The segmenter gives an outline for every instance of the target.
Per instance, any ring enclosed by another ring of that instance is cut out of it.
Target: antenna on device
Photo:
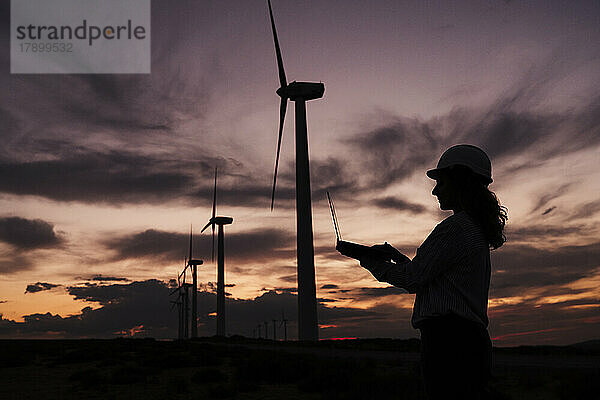
[[[335,210],[334,204],[329,192],[328,191],[326,192],[329,204],[331,214],[335,232],[336,234],[336,238],[338,242],[342,240],[341,236],[341,232],[339,228],[339,227]]]

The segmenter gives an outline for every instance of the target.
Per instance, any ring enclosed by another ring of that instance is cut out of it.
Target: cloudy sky
[[[511,1],[273,0],[273,7],[288,80],[323,81],[325,97],[308,103],[308,114],[320,337],[415,337],[409,321],[414,296],[376,281],[354,261],[338,255],[324,190],[333,193],[344,239],[370,244],[388,241],[412,257],[420,243],[444,216],[431,193],[434,183],[423,174],[451,144],[472,143],[488,151],[494,166],[494,183],[490,186],[509,210],[508,243],[492,253],[493,271],[489,301],[490,332],[496,345],[563,344],[598,338],[600,301],[600,4],[596,1]],[[118,335],[176,336],[176,316],[169,303],[170,281],[182,267],[191,223],[197,232],[210,218],[214,167],[219,167],[218,214],[232,216],[235,222],[226,228],[226,269],[229,334],[252,335],[257,324],[287,316],[289,337],[296,336],[296,292],[293,107],[288,107],[274,212],[269,211],[279,109],[278,80],[266,0],[152,2],[152,73],[148,75],[11,75],[9,59],[9,1],[1,1],[0,118],[0,337],[111,337]],[[207,261],[200,269],[200,335],[215,334],[215,266],[210,262],[211,234],[195,236],[195,256]]]

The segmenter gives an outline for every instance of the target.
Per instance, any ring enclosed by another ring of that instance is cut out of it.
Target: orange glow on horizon
[[[124,330],[116,332],[113,333],[124,336],[133,337],[138,334],[143,332],[144,331],[144,327],[143,325],[139,325],[133,327],[128,330]]]
[[[509,337],[522,336],[535,334],[548,332],[559,331],[565,330],[567,328],[548,328],[550,329],[546,329],[531,331],[513,333],[497,336],[490,339],[496,341],[501,341]]]

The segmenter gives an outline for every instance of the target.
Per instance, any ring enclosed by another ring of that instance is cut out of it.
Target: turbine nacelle
[[[300,100],[306,101],[321,98],[324,94],[325,88],[323,83],[311,82],[300,82],[294,81],[285,87],[281,87],[275,92],[283,99],[289,99],[293,101]]]
[[[203,264],[203,260],[195,259],[190,259],[188,262],[188,266],[198,266]]]
[[[234,218],[230,217],[221,216],[217,216],[212,218],[211,218],[202,230],[201,233],[207,228],[212,225],[225,225],[232,224]]]

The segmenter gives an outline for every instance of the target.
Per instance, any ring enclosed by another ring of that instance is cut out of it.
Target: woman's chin
[[[440,203],[439,206],[442,211],[447,211],[451,210],[451,207],[448,206],[442,203]]]

